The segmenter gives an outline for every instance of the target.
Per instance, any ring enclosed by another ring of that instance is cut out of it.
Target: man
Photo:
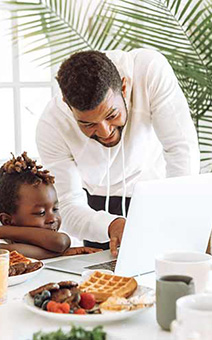
[[[61,65],[57,77],[62,93],[51,100],[40,119],[37,130],[37,144],[43,163],[48,167],[55,177],[64,229],[80,239],[99,242],[104,249],[104,243],[110,239],[110,247],[112,254],[116,255],[117,247],[120,243],[125,223],[124,214],[128,207],[134,184],[139,180],[155,179],[163,177],[178,176],[194,174],[199,172],[199,154],[197,138],[186,100],[179,86],[173,71],[165,58],[158,52],[145,49],[138,49],[130,52],[118,51],[110,51],[105,54],[97,51],[80,52],[73,55]],[[93,246],[93,242],[85,245]]]

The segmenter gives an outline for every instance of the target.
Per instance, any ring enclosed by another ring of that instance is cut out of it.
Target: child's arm
[[[46,229],[36,227],[32,227],[10,226],[6,226],[0,226],[0,239],[7,239],[19,243],[37,246],[52,252],[59,253],[63,253],[66,249],[70,247],[71,240],[67,234],[54,231]]]
[[[10,251],[11,251],[15,250],[27,257],[34,258],[39,260],[56,257],[62,255],[60,253],[52,252],[34,245],[18,243],[8,244],[1,244],[0,242],[0,249],[6,249]]]

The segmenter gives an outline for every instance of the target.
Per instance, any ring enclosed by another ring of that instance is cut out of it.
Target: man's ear
[[[2,224],[3,225],[12,225],[12,219],[11,215],[10,215],[6,213],[0,213],[0,221]]]
[[[122,80],[122,93],[124,98],[126,98],[127,90],[127,82],[125,77],[123,77]]]

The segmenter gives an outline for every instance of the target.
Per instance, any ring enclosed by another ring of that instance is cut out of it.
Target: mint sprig
[[[77,327],[73,326],[69,331],[65,333],[64,333],[61,328],[56,331],[51,332],[47,333],[40,331],[34,334],[33,335],[33,340],[106,340],[106,334],[103,330],[103,326],[98,326],[89,331],[81,327]]]

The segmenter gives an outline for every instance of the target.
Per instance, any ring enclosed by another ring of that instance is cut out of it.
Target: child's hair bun
[[[53,184],[54,182],[54,176],[51,176],[48,170],[40,170],[44,167],[42,165],[38,165],[36,164],[36,160],[31,160],[33,159],[29,158],[26,151],[25,151],[21,154],[22,155],[15,158],[15,157],[12,152],[12,159],[4,163],[0,169],[0,176],[2,176],[5,174],[10,174],[19,173],[19,174],[29,172],[33,173],[33,174],[38,176],[44,182]]]

